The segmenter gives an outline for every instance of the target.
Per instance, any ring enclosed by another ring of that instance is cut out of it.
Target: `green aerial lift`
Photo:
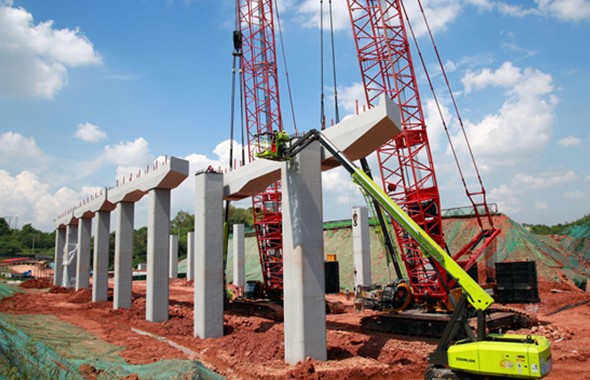
[[[454,278],[462,289],[462,294],[456,305],[455,310],[436,349],[429,357],[430,364],[425,373],[425,380],[442,379],[450,380],[461,379],[483,379],[506,378],[536,379],[545,377],[551,370],[552,364],[550,342],[543,336],[496,334],[488,334],[486,330],[485,310],[493,303],[493,298],[474,280],[422,229],[361,169],[352,162],[340,151],[319,131],[311,130],[302,137],[293,139],[282,149],[269,150],[259,156],[265,158],[280,161],[287,161],[304,149],[312,142],[317,141],[332,154],[351,175],[354,182],[368,194],[410,235],[420,244],[423,253],[437,262]],[[477,314],[477,327],[475,333],[468,323],[469,303]],[[454,342],[460,328],[464,330],[468,338]],[[283,143],[288,136],[283,135],[279,137]]]

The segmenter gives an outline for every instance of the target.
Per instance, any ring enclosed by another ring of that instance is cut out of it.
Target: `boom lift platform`
[[[551,370],[552,363],[550,342],[543,336],[497,334],[487,333],[485,312],[493,304],[493,298],[453,260],[451,256],[443,249],[364,172],[351,161],[319,131],[311,130],[300,138],[292,140],[292,144],[281,151],[267,152],[268,158],[275,160],[289,160],[316,140],[336,158],[339,162],[350,174],[354,182],[372,197],[401,227],[408,234],[417,241],[425,254],[441,266],[460,286],[462,293],[436,349],[429,357],[430,364],[425,373],[425,380],[442,379],[473,379],[512,378],[531,379],[544,378]],[[477,316],[477,324],[475,332],[470,326],[468,316],[471,308]],[[457,341],[458,331],[463,331],[466,338]]]

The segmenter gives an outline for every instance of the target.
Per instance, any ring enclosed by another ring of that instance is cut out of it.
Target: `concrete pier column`
[[[307,357],[319,360],[327,360],[323,239],[322,195],[320,157],[320,145],[315,141],[291,161],[284,163],[282,169],[281,183],[283,190],[282,215],[283,241],[284,316],[284,329],[285,361],[293,365]]]
[[[169,278],[174,279],[178,278],[178,246],[179,236],[177,235],[171,234],[169,237]]]
[[[68,224],[66,228],[66,238],[64,246],[63,265],[63,271],[62,286],[68,288],[72,288],[75,286],[76,276],[76,258],[77,248],[78,226],[73,224]]]
[[[234,224],[233,227],[233,284],[243,289],[245,282],[245,251],[244,228],[244,224]]]
[[[116,229],[114,273],[114,288],[113,309],[126,308],[130,308],[132,301],[132,260],[134,225],[134,211],[135,207],[133,202],[120,202],[116,204]]]
[[[90,266],[91,232],[92,228],[92,218],[82,217],[84,218],[79,219],[78,230],[77,250],[76,271],[76,278],[75,287],[76,291],[89,288]]]
[[[53,285],[57,286],[61,286],[63,282],[63,265],[64,249],[66,237],[66,228],[57,228],[55,232],[55,243],[54,266],[54,274]]]
[[[198,173],[195,179],[196,202],[195,207],[195,257],[194,300],[194,337],[211,338],[223,336],[223,294],[224,290],[223,275],[223,175],[215,173]]]
[[[354,286],[363,285],[368,286],[372,284],[371,271],[370,243],[368,217],[368,211],[366,207],[354,207],[352,211],[352,227],[353,249],[354,275]]]
[[[93,302],[108,301],[108,276],[109,254],[110,215],[111,211],[98,211],[96,215],[96,225],[94,239],[93,272],[92,300]]]
[[[168,320],[169,316],[168,312],[169,302],[169,284],[168,280],[169,272],[169,234],[171,193],[171,189],[156,189],[149,190],[148,197],[149,202],[148,209],[147,261],[146,317],[146,320],[154,322],[160,322]]]
[[[194,233],[192,232],[188,232],[187,237],[187,248],[186,279],[189,281],[193,280],[194,278]]]

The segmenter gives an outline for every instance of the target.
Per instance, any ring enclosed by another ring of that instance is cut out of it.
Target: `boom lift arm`
[[[451,256],[438,244],[360,168],[351,161],[319,131],[311,130],[300,138],[294,140],[281,154],[277,153],[274,159],[281,160],[289,160],[316,140],[338,160],[341,165],[349,172],[354,182],[372,197],[401,227],[410,236],[419,244],[425,254],[434,260],[455,279],[463,291],[451,319],[437,348],[429,357],[430,365],[425,374],[426,380],[443,379],[460,379],[473,378],[474,373],[478,378],[509,377],[528,379],[545,377],[551,370],[551,350],[550,343],[545,337],[539,336],[510,335],[502,334],[486,334],[484,311],[493,303],[493,298],[453,260]],[[468,303],[477,311],[477,334],[473,333],[468,323],[467,312]],[[452,344],[460,327],[466,331],[468,338]]]

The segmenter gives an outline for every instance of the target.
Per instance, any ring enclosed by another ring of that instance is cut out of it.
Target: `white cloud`
[[[89,142],[96,142],[100,140],[106,139],[108,138],[107,134],[103,131],[97,126],[91,123],[83,123],[78,125],[78,127],[75,133],[75,137],[81,140]]]
[[[87,193],[88,189],[83,189],[81,193],[77,193],[69,188],[63,187],[55,191],[51,191],[49,185],[40,180],[38,176],[28,171],[24,171],[12,177],[8,172],[0,169],[0,209],[3,215],[19,216],[20,225],[31,223],[37,228],[45,231],[49,231],[53,229],[53,220],[58,213],[70,207],[74,206],[77,201],[82,198],[82,193]]]
[[[535,0],[539,9],[547,15],[552,16],[565,21],[580,21],[586,19],[590,19],[590,1],[586,0]]]
[[[544,201],[536,201],[534,206],[536,210],[545,210],[549,209],[549,205],[548,202]]]
[[[484,69],[477,73],[469,72],[462,78],[466,94],[489,87],[499,87],[505,89],[505,101],[496,113],[487,115],[479,122],[465,120],[465,127],[474,152],[488,165],[492,166],[512,164],[517,157],[521,159],[539,151],[547,145],[551,137],[555,115],[555,108],[557,104],[557,99],[555,95],[551,76],[533,68],[522,69],[514,66],[511,62],[505,62],[498,70]]]
[[[363,84],[359,82],[355,82],[349,86],[340,88],[338,91],[339,97],[339,104],[344,110],[350,114],[356,114],[357,108],[359,112],[363,112],[363,108],[366,104],[365,92]]]
[[[104,149],[104,156],[106,160],[117,165],[127,167],[131,166],[142,167],[152,162],[152,157],[149,151],[148,143],[144,138],[140,137],[133,141],[127,142],[121,142],[115,145],[107,145]]]
[[[320,3],[316,0],[304,0],[296,7],[297,21],[305,27],[312,28],[319,28],[320,24]],[[350,20],[347,2],[343,1],[332,1],[333,26],[335,31],[346,30],[350,30]],[[329,30],[329,6],[328,2],[324,2],[323,13],[323,21],[325,30]]]
[[[14,161],[15,158],[36,157],[43,153],[41,151],[38,147],[34,138],[28,138],[16,132],[9,131],[0,135],[0,162],[7,162]]]
[[[512,186],[519,188],[545,188],[557,186],[577,180],[579,177],[571,170],[567,170],[565,171],[547,172],[531,175],[521,173],[517,173],[512,180]]]
[[[582,140],[574,136],[568,136],[559,140],[558,143],[561,147],[568,147],[575,146],[579,145],[582,141]]]
[[[583,192],[579,191],[569,191],[564,193],[564,198],[568,199],[569,200],[579,200],[584,198],[585,196],[585,194]]]
[[[33,16],[22,8],[12,8],[12,2],[5,1],[0,3],[0,59],[3,63],[0,67],[0,95],[7,97],[42,98],[51,99],[67,84],[67,68],[88,65],[100,64],[103,59],[96,53],[90,40],[83,35],[79,29],[53,29],[53,21],[47,21],[34,25]]]

